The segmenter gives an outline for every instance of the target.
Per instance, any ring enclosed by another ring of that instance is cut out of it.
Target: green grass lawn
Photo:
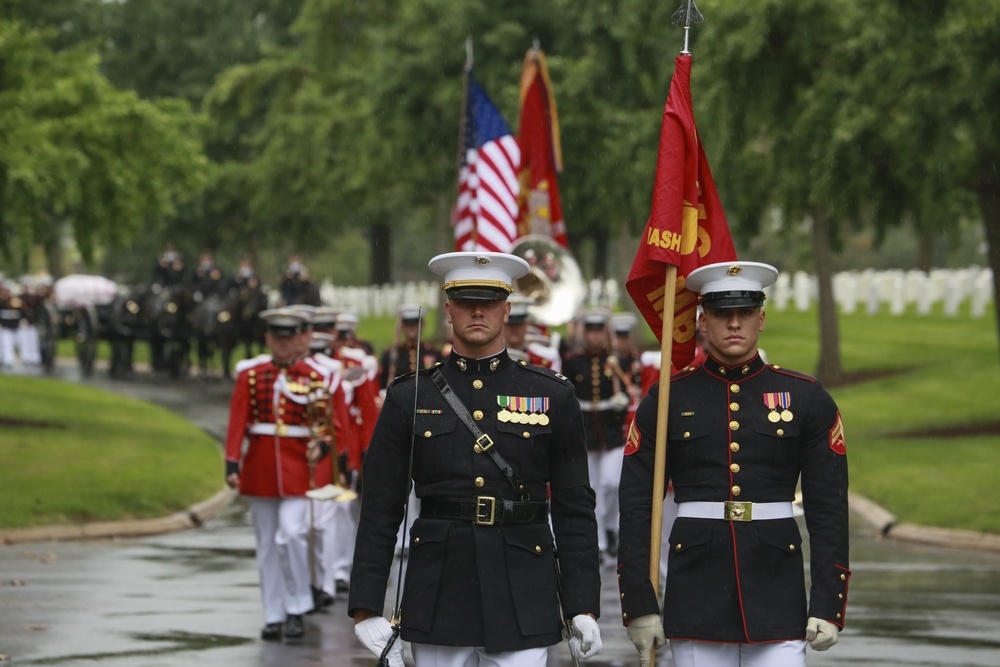
[[[45,378],[0,376],[0,527],[7,528],[162,516],[185,508],[216,493],[222,486],[222,454],[218,444],[195,426],[164,409],[128,397],[88,387]]]
[[[830,388],[844,418],[853,490],[890,509],[902,522],[1000,533],[1000,514],[978,510],[993,493],[995,471],[1000,465],[1000,351],[992,309],[985,317],[903,314],[869,316],[862,312],[840,316],[841,356],[845,372],[868,380]],[[0,483],[4,499],[0,506],[0,526],[29,525],[55,520],[67,522],[127,515],[151,516],[179,509],[218,490],[220,452],[207,436],[160,409],[90,389],[50,381],[0,377],[0,414],[50,423],[49,428],[2,427],[0,446]],[[816,312],[770,311],[761,344],[771,362],[812,374],[819,354]],[[394,317],[366,319],[359,328],[359,337],[370,341],[380,354],[392,340]],[[434,312],[428,313],[428,340],[434,337]]]

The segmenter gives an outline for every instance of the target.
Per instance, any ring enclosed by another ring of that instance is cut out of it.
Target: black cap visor
[[[713,292],[702,294],[700,298],[703,308],[721,309],[728,309],[752,307],[761,307],[765,299],[765,294],[761,291],[749,291],[738,290],[732,291]]]
[[[274,336],[281,337],[289,337],[294,336],[304,331],[304,329],[301,325],[297,326],[269,325],[267,328],[267,332]]]
[[[492,301],[506,301],[510,293],[500,288],[481,286],[461,286],[447,289],[446,294],[450,300],[469,300]]]

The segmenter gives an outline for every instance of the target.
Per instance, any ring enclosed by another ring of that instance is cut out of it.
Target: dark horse
[[[219,350],[223,376],[231,380],[232,357],[236,348],[242,343],[246,357],[252,357],[256,350],[264,348],[263,323],[257,315],[268,306],[266,293],[258,286],[244,285],[231,287],[226,293],[215,293],[205,298],[192,309],[190,324],[197,343],[197,351],[199,374],[203,376],[207,374],[208,366],[216,348]]]
[[[186,317],[191,307],[191,295],[183,286],[164,287],[156,284],[149,287],[139,287],[117,298],[111,306],[109,316],[112,347],[112,375],[131,374],[134,340],[147,340],[150,347],[150,359],[153,372],[158,374],[166,373],[175,378],[187,373],[189,365],[189,328]]]

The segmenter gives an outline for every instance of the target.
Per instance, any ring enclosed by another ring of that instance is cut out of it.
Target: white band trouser
[[[628,636],[639,653],[641,667],[647,667],[651,662],[651,655],[654,650],[663,646],[666,642],[661,618],[659,614],[650,614],[636,618],[631,621],[626,628]]]
[[[256,556],[260,580],[261,594],[266,623],[280,623],[285,621],[288,614],[304,614],[313,608],[308,557],[308,500],[300,497],[280,498],[245,496],[250,509],[256,537]]]
[[[569,647],[572,654],[577,660],[585,660],[601,652],[603,646],[598,625],[594,618],[585,614],[580,614],[572,617],[571,626],[572,635],[569,640]]]
[[[367,649],[377,657],[380,657],[393,633],[392,627],[388,620],[380,616],[374,616],[354,624],[355,635]],[[403,646],[402,641],[398,636],[388,655],[388,662],[391,667],[404,667],[403,656]]]
[[[752,518],[741,520],[771,520],[789,518],[794,516],[791,502],[777,502],[757,503],[732,501],[728,502],[716,502],[690,501],[677,504],[677,518],[727,519],[727,509],[731,511],[733,505],[739,504],[748,509]]]
[[[828,621],[814,617],[807,618],[806,633],[806,639],[813,650],[820,651],[825,651],[837,643],[839,635],[839,627]]]

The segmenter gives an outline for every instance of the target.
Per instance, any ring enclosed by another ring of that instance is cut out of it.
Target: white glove
[[[631,402],[627,393],[623,392],[618,392],[609,399],[610,404],[613,410],[620,412],[627,410]]]
[[[628,636],[640,654],[640,666],[647,667],[651,662],[651,656],[654,649],[662,647],[666,642],[661,618],[659,614],[650,614],[633,619],[626,628]]]
[[[839,632],[839,627],[828,621],[814,617],[809,617],[807,621],[806,630],[806,639],[813,650],[820,651],[825,651],[837,643]]]
[[[362,644],[377,657],[380,657],[393,632],[391,624],[383,616],[373,616],[354,625],[355,634]],[[388,655],[388,662],[391,667],[404,667],[402,641],[398,636]]]
[[[603,646],[597,621],[592,617],[586,614],[580,614],[573,617],[571,623],[572,635],[569,640],[569,647],[572,654],[577,660],[585,660],[601,652]]]

